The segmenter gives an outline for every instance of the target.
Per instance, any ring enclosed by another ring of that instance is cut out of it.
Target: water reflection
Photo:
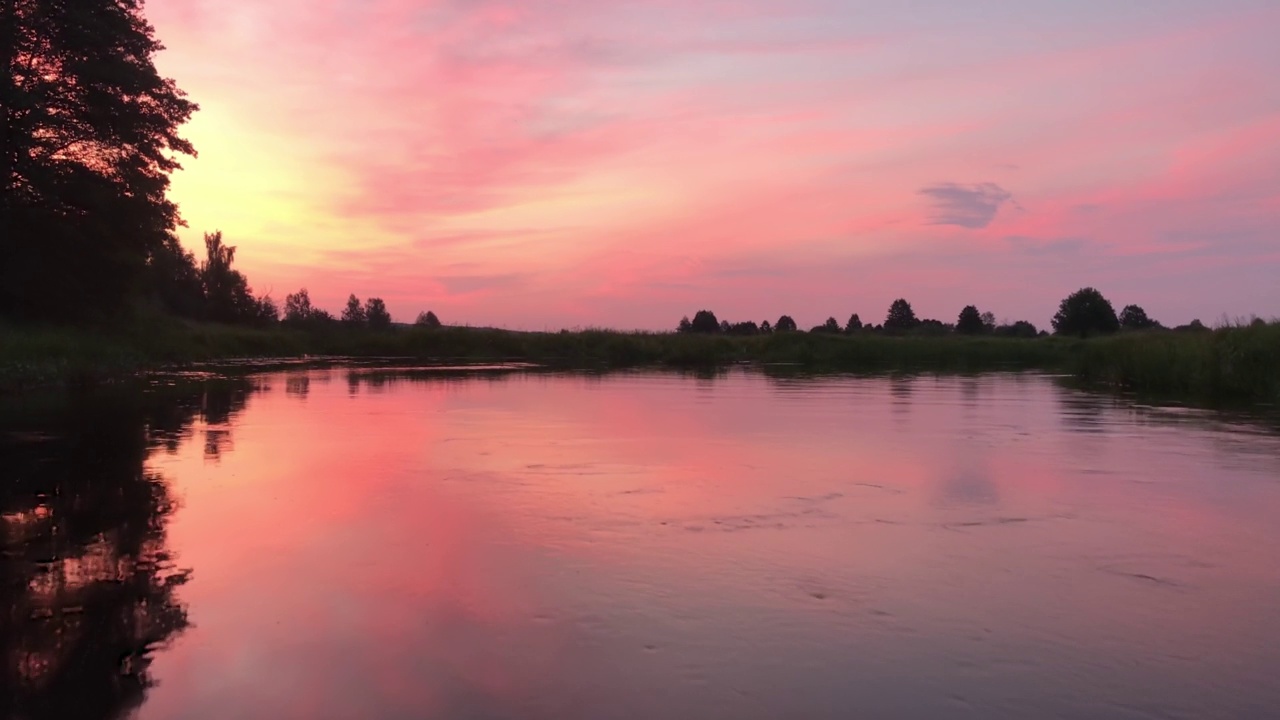
[[[166,527],[176,505],[166,480],[144,467],[150,453],[176,452],[195,421],[226,426],[243,407],[248,393],[245,384],[213,384],[179,390],[164,387],[147,392],[125,387],[76,396],[68,403],[25,403],[0,413],[0,451],[4,482],[0,486],[3,556],[0,560],[0,658],[0,718],[115,718],[142,704],[151,684],[152,655],[188,626],[187,610],[174,593],[190,576],[167,548]],[[205,452],[222,452],[222,441],[207,438]]]
[[[1280,704],[1279,529],[1280,436],[1212,414],[1149,408],[1067,390],[1039,376],[766,377],[756,373],[582,375],[440,368],[357,368],[269,374],[250,381],[120,392],[58,412],[15,410],[4,419],[3,473],[19,480],[5,489],[5,717],[116,717],[135,707],[137,718],[590,718],[957,717],[1005,718],[1262,717]]]

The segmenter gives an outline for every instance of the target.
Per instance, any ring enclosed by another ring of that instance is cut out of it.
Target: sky
[[[536,330],[581,327],[666,329],[703,308],[733,322],[793,316],[803,328],[855,313],[879,323],[894,298],[906,297],[919,315],[953,322],[964,305],[1046,327],[1061,298],[1084,285],[1098,287],[1117,308],[1135,302],[1165,324],[1280,315],[1280,4],[1270,0],[524,0],[149,0],[145,11],[165,46],[156,64],[202,107],[184,131],[200,154],[174,176],[171,196],[183,209],[183,244],[202,251],[203,232],[221,230],[256,292],[278,299],[305,286],[316,304],[337,312],[349,294],[383,297],[397,322],[431,309],[446,323]]]

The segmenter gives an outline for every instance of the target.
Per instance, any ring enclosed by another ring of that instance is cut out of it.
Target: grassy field
[[[1280,401],[1280,324],[1224,328],[1208,332],[1140,332],[1086,340],[1052,337],[1030,339],[954,336],[893,337],[869,334],[852,336],[792,333],[745,337],[663,333],[626,333],[604,330],[540,333],[453,327],[434,329],[399,327],[380,332],[334,325],[310,330],[282,327],[259,329],[192,323],[161,317],[152,321],[92,330],[0,327],[0,390],[37,384],[93,381],[160,366],[235,358],[293,358],[304,356],[411,358],[436,362],[523,361],[559,368],[603,369],[645,366],[704,368],[738,363],[783,364],[824,371],[963,371],[1039,369],[1069,373],[1084,382],[1137,392],[1212,399]]]

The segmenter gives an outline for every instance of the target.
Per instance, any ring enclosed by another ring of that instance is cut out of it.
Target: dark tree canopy
[[[350,325],[364,325],[367,320],[365,308],[361,304],[360,300],[352,293],[348,299],[340,318],[341,322]]]
[[[1034,324],[1027,321],[1020,320],[1008,325],[1002,325],[995,328],[994,332],[997,336],[1004,337],[1027,338],[1033,338],[1038,335],[1038,331]]]
[[[792,332],[797,330],[797,325],[793,319],[788,315],[782,315],[774,326],[774,332]]]
[[[811,333],[828,334],[839,334],[841,329],[839,324],[834,317],[829,317],[822,325],[816,326],[810,330]]]
[[[864,326],[858,314],[854,313],[850,317],[845,327],[845,332],[851,334],[862,330]]]
[[[763,334],[768,334],[772,332],[773,328],[768,320],[764,320],[760,325],[760,332]]]
[[[433,311],[427,311],[419,314],[415,322],[416,326],[428,328],[437,328],[441,327],[441,322]]]
[[[365,302],[364,315],[369,327],[375,329],[385,329],[391,326],[392,320],[383,300],[380,298],[370,298]]]
[[[904,299],[900,298],[892,302],[883,326],[885,330],[902,331],[914,328],[919,322],[909,302]]]
[[[197,108],[173,82],[158,75],[152,59],[162,47],[142,15],[141,0],[5,0],[0,3],[0,315],[22,318],[73,319],[117,310],[137,287],[151,257],[167,252],[172,255],[173,230],[180,224],[178,208],[166,198],[170,173],[179,167],[175,155],[195,155],[193,146],[178,135],[178,129]]]
[[[695,315],[691,323],[690,331],[700,333],[716,333],[720,331],[720,323],[713,312],[706,310],[700,310]]]
[[[1081,337],[1115,332],[1121,326],[1112,305],[1099,291],[1091,287],[1086,287],[1073,293],[1061,302],[1059,310],[1052,319],[1052,324],[1056,333],[1062,335],[1077,335]]]
[[[1136,305],[1132,304],[1124,307],[1119,316],[1120,327],[1127,330],[1138,330],[1149,329],[1159,327],[1159,323],[1149,318],[1144,309]]]
[[[976,306],[970,305],[963,308],[958,317],[956,328],[956,332],[962,334],[979,334],[987,331],[987,326],[984,322],[983,318]]]

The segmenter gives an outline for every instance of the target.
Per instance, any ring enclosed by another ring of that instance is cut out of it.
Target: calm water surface
[[[263,375],[235,380],[156,379],[146,388],[112,388],[66,405],[13,399],[0,411],[0,509],[4,514],[1,716],[103,718],[1275,718],[1280,711],[1280,438],[1266,427],[1197,411],[1150,408],[1066,389],[1041,376],[774,379],[745,371],[709,378],[660,374],[444,376],[337,369]]]

